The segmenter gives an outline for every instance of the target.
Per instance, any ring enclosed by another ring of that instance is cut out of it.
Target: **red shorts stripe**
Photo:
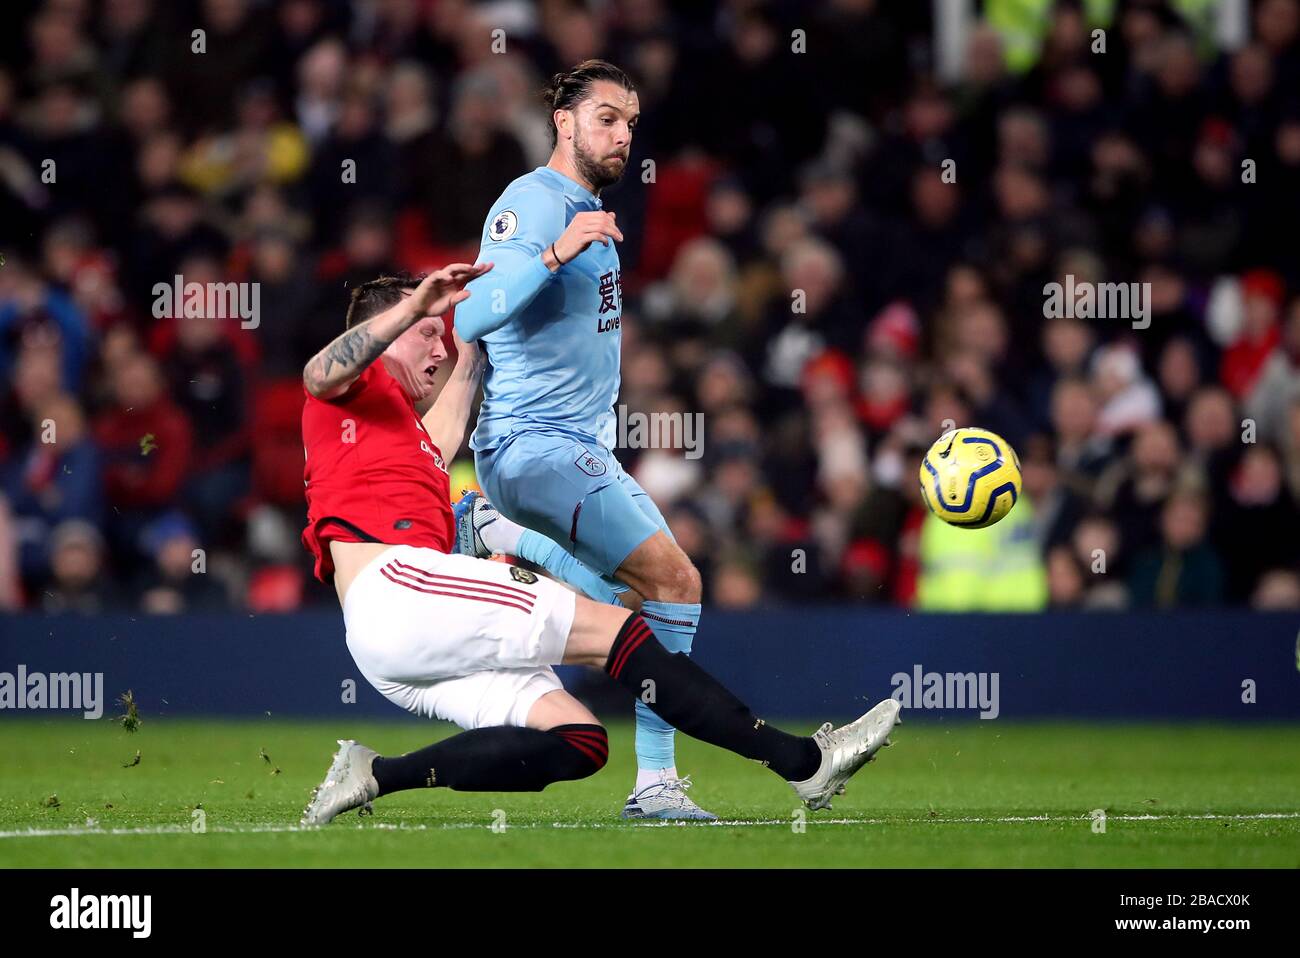
[[[531,616],[531,608],[508,601],[483,595],[469,594],[426,588],[398,578],[389,573],[386,567],[380,570],[381,574],[396,584],[427,594],[492,603],[516,609]]]
[[[394,568],[390,564],[387,568],[394,575],[420,585],[486,595],[526,605],[531,609],[536,598],[530,595],[524,600],[489,583],[483,586],[468,586],[442,580],[454,577],[445,577],[432,574],[426,577]]]
[[[398,560],[393,560],[393,564],[400,566],[412,572],[441,579],[462,582],[478,586],[487,585],[508,592],[515,593],[518,598],[534,599],[535,595],[527,590],[506,584],[485,580],[474,579],[432,572],[408,565]]]
[[[390,577],[397,581],[410,584],[418,588],[431,588],[442,594],[454,595],[469,598],[492,598],[513,605],[519,606],[530,612],[533,610],[533,603],[518,599],[511,595],[486,589],[480,589],[428,580],[394,569],[389,569]]]

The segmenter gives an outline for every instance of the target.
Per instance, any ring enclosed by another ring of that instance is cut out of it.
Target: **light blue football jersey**
[[[615,429],[614,403],[620,389],[621,308],[621,268],[615,244],[596,243],[551,274],[539,259],[578,213],[601,210],[601,199],[582,186],[548,167],[540,167],[512,182],[491,208],[484,225],[478,262],[493,261],[494,270],[467,285],[472,296],[456,308],[455,325],[466,340],[481,339],[489,362],[484,379],[484,399],[470,445],[475,451],[494,449],[512,434],[533,429],[556,431],[612,449]]]

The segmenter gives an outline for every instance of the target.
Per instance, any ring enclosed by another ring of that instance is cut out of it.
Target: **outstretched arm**
[[[389,309],[349,329],[321,350],[306,364],[303,374],[304,386],[311,395],[327,401],[342,395],[371,363],[408,328],[425,316],[439,316],[471,295],[463,288],[466,283],[492,269],[491,262],[472,266],[458,262],[426,276],[412,294]]]
[[[453,338],[457,351],[457,362],[449,378],[435,402],[423,417],[425,427],[436,446],[450,462],[463,442],[472,405],[486,367],[486,358],[477,345],[465,342],[454,328]]]
[[[493,247],[490,241],[484,244],[484,253],[490,252],[499,267],[490,278],[474,284],[475,301],[457,312],[456,325],[464,340],[472,342],[502,327],[520,316],[557,272],[597,241],[606,245],[613,241],[622,241],[623,235],[615,224],[615,214],[602,211],[579,212],[563,230],[563,200],[557,197],[546,197],[524,210],[523,215],[538,219],[512,240]]]

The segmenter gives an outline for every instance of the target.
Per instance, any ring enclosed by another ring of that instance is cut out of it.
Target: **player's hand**
[[[554,244],[555,253],[561,265],[569,263],[588,248],[594,241],[608,246],[612,240],[621,242],[624,238],[616,223],[616,215],[612,212],[592,211],[577,214]]]
[[[406,304],[417,318],[442,315],[455,305],[469,297],[470,293],[463,288],[466,284],[492,269],[493,263],[487,262],[474,265],[459,263],[451,264],[426,276],[408,299]]]

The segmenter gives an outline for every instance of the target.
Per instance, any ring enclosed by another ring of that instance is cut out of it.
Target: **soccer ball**
[[[990,431],[977,428],[958,428],[944,433],[931,447],[922,461],[919,473],[922,496],[933,513],[946,522],[959,527],[980,528],[994,524],[1008,514],[1019,496],[1022,484],[1020,463],[1015,452],[1005,440]]]

